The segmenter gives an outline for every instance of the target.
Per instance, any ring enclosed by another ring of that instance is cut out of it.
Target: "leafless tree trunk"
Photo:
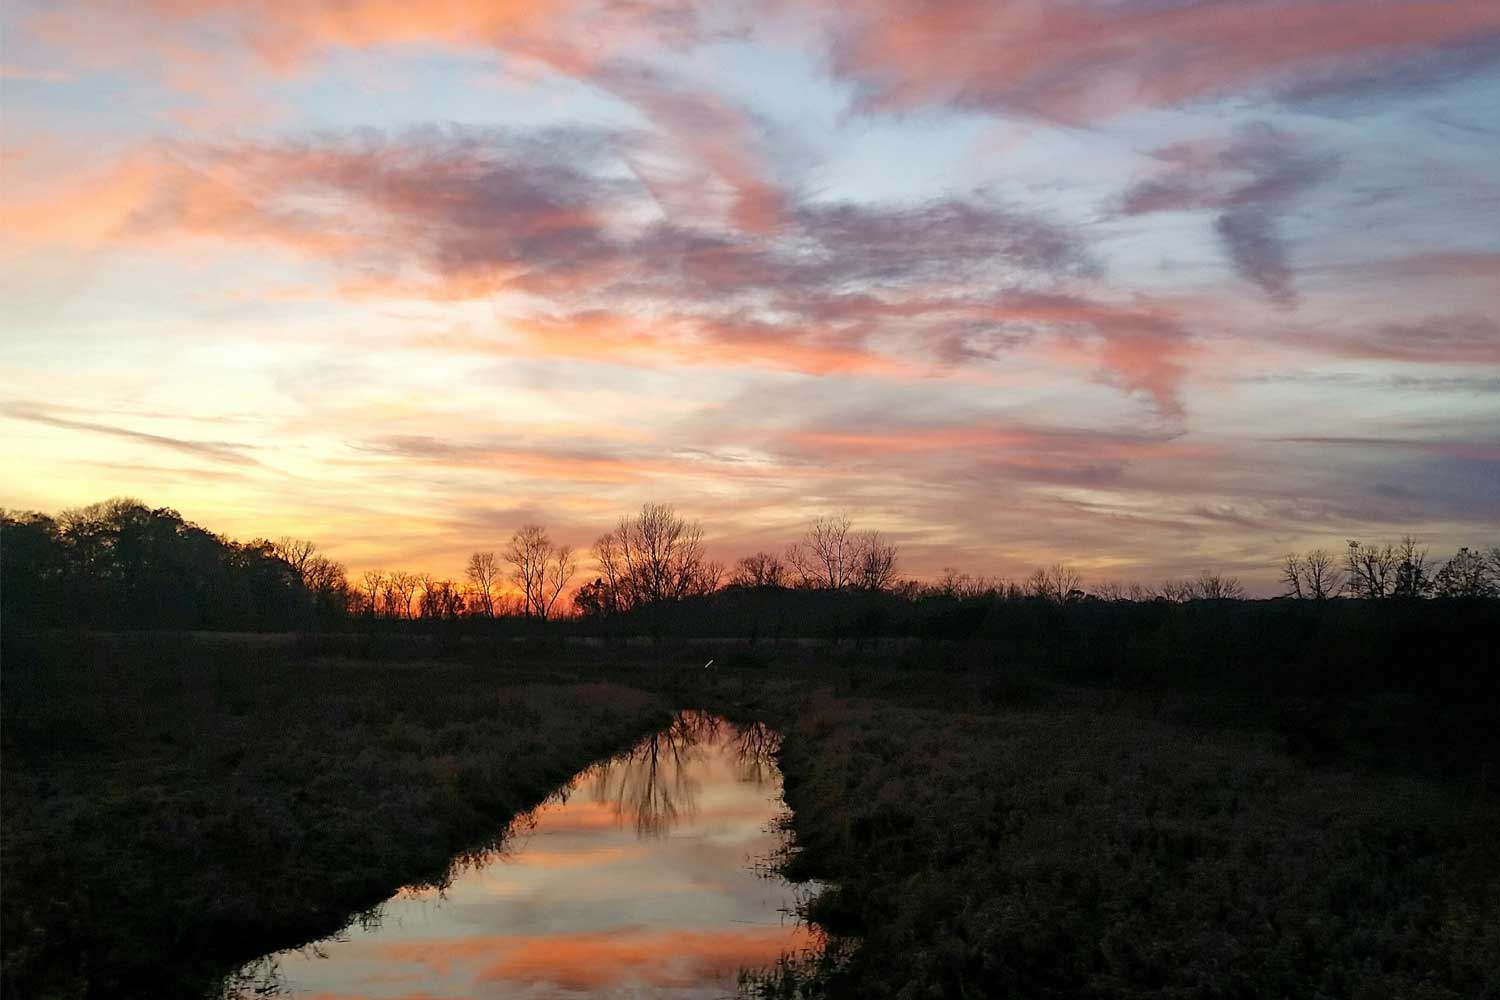
[[[1302,561],[1304,575],[1303,583],[1307,596],[1315,600],[1321,601],[1335,596],[1341,586],[1342,576],[1337,568],[1334,555],[1326,549],[1319,548],[1308,552]]]
[[[1365,599],[1382,599],[1390,596],[1394,587],[1397,556],[1392,546],[1363,546],[1357,540],[1348,541],[1345,587],[1352,596]]]
[[[1426,571],[1427,550],[1418,548],[1418,544],[1412,536],[1408,535],[1403,537],[1395,550],[1396,558],[1396,573],[1392,596],[1400,598],[1418,598],[1428,596],[1432,589],[1432,582]]]
[[[679,518],[669,504],[646,504],[635,517],[622,519],[614,534],[613,544],[624,570],[620,577],[621,586],[629,595],[629,605],[654,603],[673,600],[703,592],[718,581],[709,581],[701,539],[701,525]]]
[[[413,604],[420,578],[416,574],[405,571],[396,571],[391,574],[389,585],[393,605],[387,610],[392,616],[408,619],[412,618]]]
[[[1061,603],[1071,598],[1077,593],[1081,593],[1082,579],[1079,573],[1070,567],[1060,563],[1048,568],[1039,568],[1027,579],[1026,590],[1033,596]]]
[[[1463,547],[1438,571],[1434,579],[1437,596],[1452,598],[1474,598],[1495,596],[1500,580],[1492,571],[1484,555]]]
[[[600,610],[607,614],[611,614],[628,609],[630,596],[626,582],[627,568],[617,532],[610,532],[600,536],[593,544],[593,555],[599,567],[603,591]]]
[[[1234,600],[1243,599],[1245,595],[1244,589],[1235,577],[1228,577],[1206,570],[1201,572],[1192,585],[1193,596],[1208,600]]]
[[[466,567],[466,575],[472,587],[472,593],[480,611],[487,617],[493,617],[495,610],[495,589],[499,579],[499,571],[494,552],[473,552]]]
[[[540,617],[545,620],[550,617],[559,598],[569,582],[577,572],[578,562],[570,546],[560,545],[554,549],[545,567],[540,598]]]
[[[517,530],[512,536],[506,556],[513,568],[511,579],[521,589],[523,613],[526,617],[545,617],[543,593],[546,585],[548,563],[552,550],[552,543],[544,528],[530,523]]]
[[[364,591],[367,597],[367,607],[369,615],[373,617],[379,613],[380,597],[385,580],[385,572],[380,570],[369,570],[364,573],[362,578]]]
[[[303,582],[304,586],[308,587],[307,570],[317,550],[315,543],[305,540],[294,539],[288,536],[284,536],[271,544],[273,553],[291,566]]]
[[[1303,591],[1302,583],[1305,573],[1303,559],[1295,553],[1288,553],[1284,558],[1281,574],[1281,580],[1286,588],[1285,596],[1301,599],[1306,596]]]
[[[874,591],[889,589],[895,583],[897,551],[895,546],[886,543],[878,532],[871,532],[858,540],[858,550],[855,562],[855,579],[861,588]]]
[[[732,585],[748,588],[768,587],[777,589],[787,585],[787,567],[779,557],[762,551],[741,559],[738,563],[730,581]]]
[[[1168,579],[1162,581],[1152,595],[1154,599],[1164,600],[1177,603],[1181,603],[1191,600],[1194,592],[1192,582],[1185,580],[1174,580]]]
[[[841,590],[859,582],[860,558],[863,548],[862,540],[853,534],[851,522],[846,514],[820,516],[812,523],[801,540],[787,549],[787,560],[799,575],[802,585],[823,589]]]

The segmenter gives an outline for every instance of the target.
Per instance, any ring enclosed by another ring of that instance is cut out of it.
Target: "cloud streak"
[[[1394,0],[1376,5],[1357,0],[1207,0],[1185,3],[1024,0],[957,0],[937,5],[911,0],[882,0],[873,4],[829,6],[835,67],[861,87],[867,107],[910,108],[937,104],[1010,111],[1079,124],[1143,107],[1168,107],[1245,91],[1375,86],[1386,76],[1406,72],[1406,79],[1434,79],[1433,65],[1453,60],[1444,50],[1474,38],[1500,34],[1500,11],[1485,0]],[[1405,69],[1414,63],[1430,69],[1417,77]],[[1385,73],[1371,71],[1378,60]]]
[[[1305,192],[1330,178],[1339,167],[1336,156],[1314,151],[1306,139],[1261,124],[1244,129],[1228,143],[1180,143],[1157,151],[1153,155],[1164,167],[1157,175],[1141,181],[1124,193],[1120,210],[1133,217],[1161,211],[1212,210],[1220,212],[1213,226],[1237,272],[1281,306],[1294,305],[1297,299],[1286,245],[1279,232],[1279,217]]]
[[[98,434],[175,451],[196,458],[247,466],[259,466],[258,460],[247,454],[249,446],[235,443],[191,440],[133,430],[90,421],[75,420],[54,415],[43,409],[20,403],[0,403],[0,414],[12,420],[24,421],[62,429]]]

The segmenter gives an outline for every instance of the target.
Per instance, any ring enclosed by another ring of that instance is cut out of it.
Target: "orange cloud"
[[[210,28],[239,41],[275,71],[288,72],[332,49],[417,44],[500,50],[577,74],[641,38],[666,36],[671,22],[664,12],[591,0],[489,0],[483,4],[459,0],[434,0],[416,5],[398,0],[309,0],[305,3],[264,5],[243,0],[146,0],[111,4],[113,18],[130,17],[140,30],[105,34],[93,29],[99,22],[99,3],[62,3],[32,17],[28,29],[58,44],[81,38],[87,42],[83,54],[94,66],[138,61],[142,50],[180,59],[186,52],[181,46],[194,28]],[[191,88],[200,78],[177,73],[175,65],[166,67],[176,83]],[[575,30],[585,24],[591,28],[586,34]]]
[[[821,375],[837,374],[908,377],[921,371],[921,366],[841,340],[837,334],[798,331],[762,323],[680,315],[641,320],[602,311],[593,311],[560,318],[516,321],[509,326],[523,335],[530,353],[608,361],[652,367],[667,363],[737,368],[751,366]]]
[[[1120,460],[1165,457],[1188,460],[1215,457],[1219,450],[1206,445],[1185,443],[1169,436],[1153,437],[1081,431],[1055,431],[1023,427],[995,428],[981,426],[904,427],[886,430],[795,431],[787,437],[790,443],[809,450],[870,455],[938,453],[956,449],[1036,453],[1038,457],[1061,455],[1075,458]]]

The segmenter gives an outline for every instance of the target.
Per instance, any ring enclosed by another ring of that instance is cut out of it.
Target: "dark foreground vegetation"
[[[1015,704],[977,712],[907,707],[898,701],[829,696],[807,702],[787,733],[782,756],[798,850],[787,872],[836,884],[809,907],[809,918],[857,946],[839,950],[842,960],[792,963],[756,983],[760,996],[931,997],[1490,997],[1500,991],[1500,856],[1496,802],[1477,776],[1456,783],[1339,761],[1312,766],[1277,733],[1213,725],[1190,700],[1159,701],[1098,691],[1001,693]]]
[[[487,845],[515,813],[530,808],[581,767],[629,744],[670,717],[658,697],[612,684],[403,659],[311,659],[288,638],[172,635],[23,637],[6,633],[3,651],[3,828],[0,832],[2,995],[16,998],[201,996],[233,966],[271,950],[329,934],[406,883],[441,879],[454,855]]]
[[[1211,574],[1154,588],[1094,587],[1057,566],[1016,587],[954,576],[923,586],[894,580],[894,550],[874,538],[848,539],[847,522],[819,520],[788,567],[765,555],[744,560],[730,583],[702,558],[695,527],[652,507],[595,545],[603,574],[580,593],[574,618],[554,614],[573,556],[537,532],[518,532],[513,564],[523,600],[506,614],[496,558],[474,560],[474,586],[372,573],[362,592],[304,542],[228,542],[166,511],[120,501],[52,518],[6,516],[0,541],[0,762],[3,766],[0,932],[5,997],[200,996],[244,959],[327,934],[404,883],[441,879],[451,858],[480,847],[572,773],[691,707],[764,720],[780,729],[792,837],[785,870],[831,883],[807,911],[832,936],[827,958],[801,958],[746,982],[747,992],[772,997],[1500,997],[1500,680],[1496,550],[1461,552],[1433,573],[1415,543],[1287,557],[1288,600],[1243,601],[1234,582]]]
[[[1033,628],[961,642],[600,645],[447,643],[437,636],[5,635],[3,937],[6,996],[193,996],[247,957],[327,933],[404,882],[440,878],[450,857],[482,844],[574,770],[663,722],[668,708],[703,707],[779,727],[792,835],[787,872],[832,883],[807,914],[831,933],[838,961],[796,961],[746,984],[752,995],[856,997],[994,996],[1479,997],[1500,995],[1500,806],[1495,799],[1497,678],[1491,655],[1500,607],[1491,601],[1415,603],[1404,613],[1360,603],[1172,605],[1155,618],[1113,621],[1080,604]]]

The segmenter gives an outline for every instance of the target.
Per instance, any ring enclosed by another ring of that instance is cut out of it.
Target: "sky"
[[[944,568],[1009,577],[1062,560],[1091,580],[1154,580],[1213,568],[1271,594],[1283,552],[1412,534],[1439,553],[1500,542],[1500,4],[1490,0],[663,0],[310,0],[288,5],[228,0],[10,0],[0,14],[0,506],[51,511],[126,494],[236,537],[306,536],[349,566],[460,574],[469,551],[498,548],[524,522],[581,547],[645,501],[667,502],[702,524],[711,555],[725,560],[792,542],[815,515],[837,512],[897,543],[904,575],[932,578]]]

